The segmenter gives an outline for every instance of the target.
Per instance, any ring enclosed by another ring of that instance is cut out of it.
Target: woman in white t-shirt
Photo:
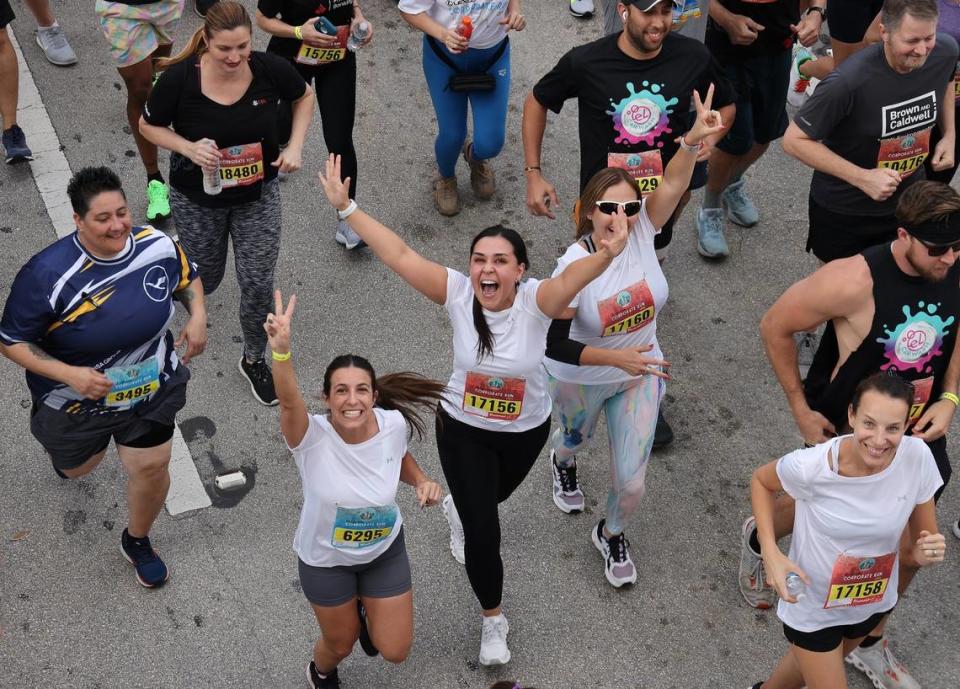
[[[423,32],[423,69],[437,118],[438,130],[435,145],[438,174],[433,184],[434,202],[439,213],[448,216],[456,215],[460,209],[455,167],[461,152],[470,169],[471,185],[477,198],[488,199],[495,194],[495,179],[489,160],[498,155],[505,141],[506,118],[510,87],[510,45],[507,35],[508,30],[522,31],[526,24],[520,9],[520,0],[399,0],[399,9],[404,20],[412,27]],[[486,75],[488,83],[485,87],[466,90],[451,88],[450,79],[460,74]],[[468,102],[473,114],[473,141],[466,141]],[[470,29],[462,27],[465,20],[470,22]]]
[[[576,240],[559,260],[554,275],[561,275],[573,262],[590,255],[618,221],[617,211],[622,211],[631,225],[626,250],[576,296],[567,312],[551,326],[545,363],[559,426],[552,435],[553,502],[564,512],[581,512],[585,498],[577,480],[576,454],[592,439],[601,411],[605,413],[609,439],[612,486],[606,502],[606,516],[592,529],[592,540],[602,554],[606,578],[615,588],[637,580],[624,529],[643,495],[645,475],[668,367],[656,338],[656,320],[668,297],[667,283],[656,256],[653,239],[672,215],[689,185],[701,141],[723,129],[722,120],[712,109],[712,86],[703,102],[693,93],[697,116],[693,128],[682,137],[680,149],[671,159],[656,190],[642,199],[632,173],[620,168],[606,168],[596,173],[583,190],[576,212]]]
[[[943,483],[931,452],[924,441],[904,434],[914,393],[911,385],[893,374],[877,373],[859,383],[847,414],[852,433],[791,453],[754,471],[751,487],[752,503],[767,576],[780,596],[778,614],[791,647],[765,682],[757,682],[751,689],[846,689],[844,659],[897,604],[900,562],[914,569],[944,560],[945,539],[937,527],[933,495]],[[773,523],[775,496],[783,490],[796,500],[795,522],[789,557],[783,555],[776,542]],[[794,579],[794,587],[788,588],[787,577]]]
[[[471,242],[469,276],[433,262],[416,253],[396,234],[359,209],[348,196],[348,183],[340,180],[339,159],[331,156],[320,178],[329,201],[386,265],[430,300],[445,307],[453,329],[453,371],[438,412],[437,441],[441,464],[453,499],[444,499],[444,511],[451,526],[451,550],[458,561],[465,563],[470,583],[483,609],[480,663],[487,665],[508,663],[510,655],[506,640],[509,625],[500,608],[503,581],[498,508],[522,482],[544,446],[549,431],[551,405],[543,362],[547,331],[552,319],[563,313],[573,296],[602,272],[623,249],[628,237],[624,215],[592,255],[572,263],[558,278],[522,280],[529,265],[524,242],[515,231],[498,226],[484,229]]]
[[[327,366],[323,381],[323,398],[329,412],[310,416],[299,390],[290,351],[290,325],[297,298],[293,295],[285,309],[279,291],[275,293],[275,308],[264,324],[274,360],[273,378],[279,401],[281,432],[295,459],[303,484],[303,504],[294,542],[302,591],[311,604],[321,630],[306,674],[313,689],[338,689],[338,664],[350,654],[358,637],[365,652],[398,664],[406,658],[412,644],[413,610],[410,570],[404,542],[403,523],[395,498],[399,481],[415,486],[419,506],[438,504],[443,493],[439,485],[426,477],[406,447],[412,429],[422,436],[424,425],[418,409],[431,411],[444,392],[445,385],[413,373],[396,373],[377,378],[369,361],[356,355],[340,355]]]

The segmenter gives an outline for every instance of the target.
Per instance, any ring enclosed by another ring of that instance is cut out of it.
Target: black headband
[[[904,225],[904,229],[912,236],[921,241],[934,245],[946,245],[960,242],[960,212],[955,212],[940,218],[930,219],[911,227]]]

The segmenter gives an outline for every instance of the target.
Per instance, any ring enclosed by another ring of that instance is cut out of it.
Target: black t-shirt
[[[567,99],[577,98],[579,107],[580,183],[581,191],[596,172],[610,165],[631,169],[643,192],[653,191],[662,177],[662,169],[679,147],[673,140],[689,130],[689,113],[694,88],[704,97],[711,82],[715,84],[714,107],[722,107],[736,100],[732,87],[720,67],[700,42],[683,36],[667,34],[658,56],[640,61],[630,57],[617,46],[619,35],[615,34],[573,49],[566,53],[552,70],[535,85],[533,93],[538,102],[558,114]]]
[[[253,78],[247,91],[237,102],[228,106],[214,102],[201,93],[199,56],[195,56],[168,68],[154,86],[143,113],[144,120],[151,125],[173,128],[176,133],[190,141],[208,138],[216,142],[222,153],[221,172],[224,188],[219,195],[211,196],[203,192],[202,171],[188,159],[174,152],[170,159],[170,184],[197,204],[209,207],[227,207],[260,199],[262,182],[275,179],[278,169],[270,164],[279,156],[278,126],[278,106],[281,100],[293,101],[303,97],[307,85],[289,61],[271,54],[252,52],[249,63]]]
[[[899,170],[903,178],[895,194],[884,202],[874,201],[859,189],[838,178],[815,170],[811,183],[811,195],[818,204],[838,213],[873,216],[892,215],[900,195],[907,187],[925,176],[923,162],[931,153],[930,137],[938,117],[948,82],[952,80],[958,56],[958,44],[947,34],[937,34],[936,45],[922,67],[906,74],[897,73],[888,65],[882,43],[870,46],[856,53],[819,84],[815,92],[796,115],[795,123],[810,138],[820,141],[840,157],[864,169],[883,167]]]
[[[764,27],[753,42],[746,46],[735,45],[731,43],[726,32],[711,19],[708,23],[705,39],[706,44],[715,55],[724,63],[754,57],[779,54],[791,50],[793,42],[793,34],[789,26],[800,21],[799,0],[710,0],[718,3],[734,14],[749,17]]]
[[[354,0],[258,0],[257,9],[265,16],[271,18],[279,17],[282,21],[292,26],[301,26],[310,19],[324,16],[338,27],[348,27],[338,31],[344,44],[341,49],[345,47],[345,42],[353,16],[353,8]],[[287,38],[272,36],[266,51],[289,58],[295,59],[300,51],[302,42],[294,38]]]

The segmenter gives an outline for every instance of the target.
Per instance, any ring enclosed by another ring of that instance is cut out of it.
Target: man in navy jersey
[[[113,171],[103,168],[84,168],[71,179],[68,189],[77,230],[32,257],[16,276],[0,322],[0,352],[25,369],[32,400],[31,432],[51,456],[55,472],[64,479],[86,475],[101,462],[112,436],[128,478],[128,526],[122,534],[122,552],[135,567],[138,580],[145,588],[160,585],[168,578],[167,568],[150,545],[148,533],[165,500],[170,481],[168,470],[176,413],[184,404],[189,371],[181,363],[174,348],[185,343],[184,363],[204,350],[206,343],[206,313],[202,286],[195,270],[177,243],[151,227],[133,227],[120,181]],[[175,297],[191,314],[176,343],[169,329],[175,314]]]

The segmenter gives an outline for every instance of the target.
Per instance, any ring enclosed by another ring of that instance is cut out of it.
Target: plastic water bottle
[[[356,25],[351,33],[346,46],[349,51],[355,52],[362,48],[364,42],[370,34],[370,24],[366,21],[361,21]]]
[[[222,181],[220,175],[220,164],[218,159],[215,167],[210,170],[202,170],[203,186],[204,192],[209,195],[216,195],[222,192]],[[215,142],[209,139],[203,139],[203,142],[215,149]]]
[[[473,24],[471,16],[465,16],[461,18],[456,30],[456,32],[468,40],[470,39],[473,31]]]
[[[800,576],[795,572],[787,572],[785,579],[788,594],[798,602],[806,597],[806,585]]]

